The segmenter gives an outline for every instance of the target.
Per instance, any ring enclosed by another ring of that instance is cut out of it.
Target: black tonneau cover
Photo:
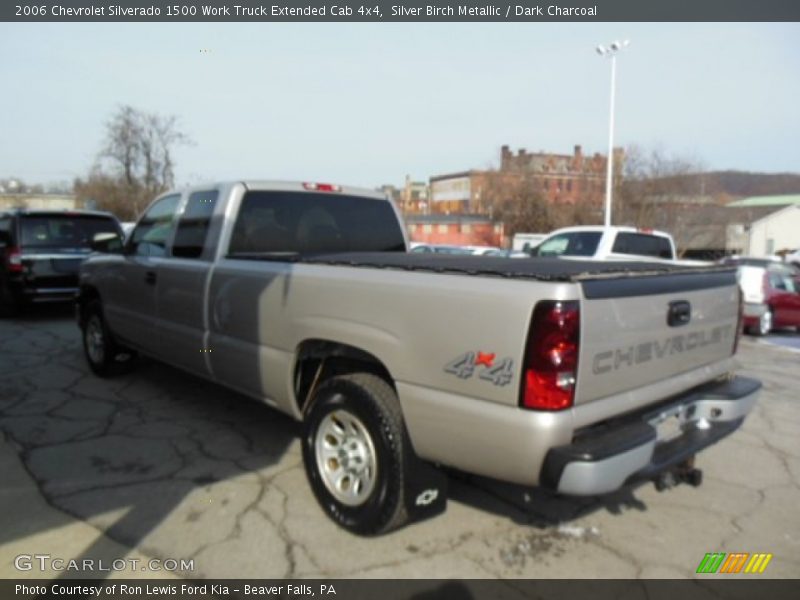
[[[728,266],[690,266],[657,262],[623,261],[608,262],[541,257],[516,259],[484,256],[387,252],[383,253],[344,253],[307,255],[289,254],[235,253],[227,258],[254,260],[265,260],[309,264],[386,269],[480,276],[485,276],[558,282],[581,282],[587,298],[613,297],[663,293],[667,291],[702,289],[732,285],[735,281],[735,268]],[[667,274],[673,276],[668,278],[660,277]]]

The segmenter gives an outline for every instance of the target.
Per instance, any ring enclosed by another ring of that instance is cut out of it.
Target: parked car
[[[78,290],[78,273],[80,265],[90,252],[93,240],[98,234],[121,235],[122,231],[118,220],[110,213],[90,211],[49,211],[17,209],[0,213],[0,311],[7,315],[15,313],[27,303],[73,300]]]
[[[471,245],[463,247],[465,248],[475,255],[492,255],[491,253],[498,251],[501,251],[501,249],[495,246],[475,245]]]
[[[650,229],[639,229],[631,227],[608,226],[579,226],[559,229],[553,232],[530,252],[534,256],[574,258],[601,260],[676,260],[675,244],[671,236],[667,233]]]
[[[693,455],[734,432],[753,408],[761,387],[759,381],[733,375],[739,328],[738,291],[734,270],[717,266],[690,271],[672,264],[545,259],[510,261],[467,255],[409,252],[402,219],[391,199],[374,191],[327,184],[243,181],[169,192],[152,203],[119,252],[93,255],[82,265],[78,315],[88,365],[99,376],[113,375],[135,350],[238,391],[288,414],[302,424],[301,447],[309,484],[322,509],[341,527],[365,535],[396,529],[410,518],[435,515],[446,507],[447,481],[439,465],[524,485],[537,485],[560,494],[589,496],[611,492],[635,480],[700,482]]]
[[[531,257],[529,253],[523,251],[519,251],[511,249],[496,249],[484,253],[483,256],[488,256],[508,258],[529,258]]]
[[[738,266],[738,278],[744,301],[744,330],[753,335],[762,336],[777,328],[790,327],[800,329],[800,268],[768,258],[739,257],[726,259],[722,263]]]
[[[468,255],[473,254],[473,252],[467,247],[453,245],[431,244],[423,244],[411,243],[410,252],[415,253],[456,254]]]

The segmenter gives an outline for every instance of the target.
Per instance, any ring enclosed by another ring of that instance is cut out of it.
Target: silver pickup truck
[[[125,241],[96,239],[95,253],[82,265],[77,313],[89,367],[103,377],[127,367],[137,351],[271,405],[303,422],[303,456],[311,488],[327,514],[343,527],[359,534],[378,534],[445,509],[447,477],[442,475],[442,466],[571,495],[604,494],[636,480],[700,482],[693,455],[734,431],[754,406],[761,383],[732,375],[740,326],[741,303],[734,270],[631,262],[606,263],[548,258],[517,260],[490,257],[411,254],[400,215],[388,198],[375,192],[325,184],[247,181],[221,184],[165,194],[154,201]]]

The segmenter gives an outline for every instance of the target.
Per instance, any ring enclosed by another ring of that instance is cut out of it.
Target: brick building
[[[433,244],[462,245],[480,245],[501,246],[504,241],[503,225],[486,216],[469,214],[407,214],[406,223],[409,236],[412,241]]]
[[[565,203],[570,204],[583,203],[599,206],[604,201],[606,179],[607,157],[598,153],[588,156],[583,154],[581,145],[576,145],[572,154],[559,154],[540,152],[531,154],[524,149],[519,149],[515,155],[508,146],[504,145],[501,149],[501,160],[500,171],[504,173],[527,173],[533,177],[545,199],[552,203]],[[614,148],[614,156],[615,178],[619,175],[624,157],[623,148]]]
[[[555,204],[586,204],[600,208],[604,201],[607,161],[606,156],[598,153],[588,156],[583,154],[581,146],[575,145],[573,154],[567,155],[540,152],[530,153],[523,149],[514,154],[507,145],[501,147],[500,167],[497,171],[483,170],[472,170],[430,177],[430,214],[455,214],[460,213],[491,214],[491,207],[487,205],[488,186],[517,181],[522,177],[530,177],[530,182],[548,202]],[[615,177],[619,175],[624,155],[621,147],[614,150]]]

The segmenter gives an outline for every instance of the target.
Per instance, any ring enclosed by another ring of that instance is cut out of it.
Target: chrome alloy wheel
[[[769,334],[772,328],[772,313],[768,308],[761,316],[759,320],[759,332],[761,335],[765,335]]]
[[[89,319],[86,325],[84,333],[87,352],[92,362],[96,364],[102,364],[105,358],[105,343],[102,324],[98,315],[94,314]]]
[[[376,451],[370,434],[360,419],[346,410],[338,409],[325,416],[320,423],[315,436],[315,452],[318,471],[326,487],[336,500],[347,506],[358,506],[366,500],[374,489],[377,479]]]

